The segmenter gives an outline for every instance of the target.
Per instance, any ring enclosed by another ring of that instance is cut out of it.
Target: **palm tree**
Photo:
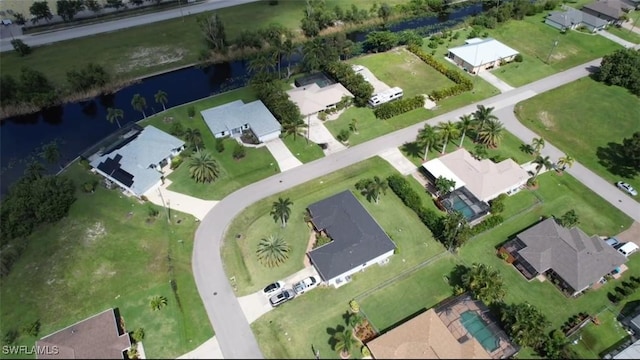
[[[255,73],[267,72],[274,67],[273,60],[271,56],[264,52],[259,53],[249,61],[248,66],[248,70],[252,73],[257,74]]]
[[[317,37],[303,45],[303,64],[306,64],[307,70],[312,71],[320,69],[320,68],[327,56],[326,53],[326,48],[323,38]]]
[[[107,117],[106,115],[107,120],[111,123],[116,122],[119,128],[121,128],[121,126],[118,120],[123,118],[123,110],[110,107],[107,110]]]
[[[198,150],[192,154],[190,158],[189,171],[191,177],[198,183],[209,183],[216,180],[220,174],[220,170],[217,162],[209,152]]]
[[[504,127],[502,123],[498,120],[488,120],[483,129],[479,133],[480,138],[481,142],[493,148],[497,147],[504,136]]]
[[[285,262],[289,258],[290,247],[284,239],[279,236],[270,235],[269,237],[261,239],[258,245],[256,253],[260,262],[269,267],[276,267]]]
[[[386,181],[382,180],[377,176],[374,176],[373,179],[365,179],[361,180],[356,183],[356,189],[361,191],[362,195],[364,195],[369,201],[374,200],[377,205],[379,202],[380,194],[386,194],[386,190],[388,189],[388,185]]]
[[[165,103],[166,104],[168,100],[167,93],[161,90],[157,90],[159,91],[154,95],[155,101],[156,103],[160,103],[162,105],[163,109],[163,111],[166,111]]]
[[[530,155],[534,153],[535,151],[535,150],[532,145],[528,144],[521,144],[519,148],[523,152]]]
[[[25,177],[29,179],[40,179],[46,170],[43,164],[36,160],[37,159],[32,158],[26,166],[24,173]]]
[[[358,120],[355,118],[353,118],[350,123],[349,127],[351,131],[355,134],[358,134],[358,127],[357,129]]]
[[[423,161],[426,161],[428,154],[429,148],[434,145],[438,142],[438,135],[432,126],[425,124],[425,126],[419,131],[417,136],[416,141],[419,145],[425,148],[423,159]]]
[[[201,133],[199,129],[195,128],[187,128],[184,134],[185,140],[190,144],[196,148],[196,151],[199,151],[199,146],[203,145],[203,141]]]
[[[557,162],[558,167],[562,170],[565,170],[568,166],[570,169],[575,161],[575,160],[572,156],[564,154],[566,155],[564,156],[559,158]]]
[[[546,327],[550,324],[544,315],[535,307],[528,303],[520,303],[518,304],[512,304],[507,306],[502,310],[501,319],[507,331],[511,336],[515,342],[522,346],[528,346],[534,348],[542,343],[546,338],[545,334]]]
[[[543,168],[548,169],[552,168],[552,164],[549,156],[541,157],[543,156],[539,155],[531,162],[535,164],[536,164],[536,171],[532,181],[536,180],[540,172]]]
[[[533,138],[532,141],[532,146],[536,155],[540,154],[540,151],[544,148],[545,144],[545,140],[541,137],[539,138]]]
[[[282,125],[285,135],[285,136],[292,135],[293,135],[294,139],[297,139],[297,135],[304,134],[303,129],[307,127],[307,125],[303,120],[298,118],[298,119],[291,121],[286,122]]]
[[[451,252],[463,245],[470,235],[470,229],[467,220],[460,211],[454,211],[448,213],[443,220],[443,226],[442,237],[447,248]]]
[[[47,163],[52,164],[58,164],[62,168],[59,164],[59,162],[61,155],[58,144],[55,140],[42,146],[41,150],[40,155]]]
[[[490,266],[483,264],[474,263],[470,269],[462,276],[462,282],[465,288],[472,292],[475,298],[487,304],[495,303],[500,301],[504,298],[505,294],[502,277],[500,272]]]
[[[285,227],[290,215],[291,209],[290,207],[293,205],[289,198],[284,199],[279,197],[277,201],[272,204],[272,209],[270,213],[276,222],[280,221],[282,227]]]
[[[455,180],[450,179],[442,176],[439,176],[435,181],[435,186],[440,197],[444,196],[452,191],[456,184]]]
[[[335,349],[340,352],[342,358],[348,358],[350,354],[356,345],[356,342],[351,329],[346,329],[341,332],[337,332],[332,336],[335,341]]]
[[[168,303],[168,301],[166,297],[161,295],[156,295],[150,299],[150,307],[153,311],[157,311],[160,310],[165,307]]]
[[[479,138],[479,134],[484,127],[485,122],[489,120],[499,120],[496,116],[492,114],[494,107],[488,107],[488,108],[483,105],[477,105],[477,109],[474,113],[474,119],[479,123],[476,129],[476,142]]]
[[[133,97],[131,103],[132,107],[137,111],[142,112],[144,118],[146,118],[146,114],[144,110],[147,106],[146,99],[138,93],[136,93]]]
[[[473,123],[473,118],[472,116],[467,114],[460,117],[459,120],[461,120],[457,123],[458,125],[458,129],[462,134],[459,147],[462,147],[466,132],[468,130],[472,127]]]
[[[444,154],[449,140],[458,136],[459,134],[458,127],[451,120],[446,122],[440,122],[437,127],[440,135],[443,139],[443,145],[441,153]]]
[[[298,47],[293,43],[291,39],[287,38],[282,44],[281,49],[282,54],[286,57],[287,61],[287,79],[290,77],[291,73],[290,65],[290,61],[292,56],[297,53],[298,49]]]

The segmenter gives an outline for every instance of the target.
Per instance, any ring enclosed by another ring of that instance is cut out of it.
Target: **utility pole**
[[[558,44],[558,40],[556,40],[558,39],[554,40],[553,45],[551,51],[550,51],[546,61],[547,64],[549,64],[549,61],[553,51],[554,51]]]
[[[640,20],[640,13],[636,18],[634,22],[633,20],[632,26],[629,30],[629,33],[631,33],[636,25],[636,24],[638,20],[639,18]]]
[[[160,187],[158,187],[158,192],[164,207],[166,213],[167,219],[169,224],[171,224],[171,221],[168,206],[166,202],[165,204],[165,201],[160,189],[162,188]]]
[[[185,21],[184,18],[183,12],[182,3],[184,0],[177,0],[180,8],[181,18],[183,23]]]

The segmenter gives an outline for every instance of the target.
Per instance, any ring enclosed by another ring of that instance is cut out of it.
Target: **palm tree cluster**
[[[522,346],[527,346],[537,348],[543,344],[545,340],[545,330],[550,323],[542,313],[535,307],[528,303],[521,303],[519,304],[513,304],[504,306],[501,313],[501,320],[512,339],[518,344]]]
[[[355,188],[360,191],[362,195],[366,197],[368,201],[374,200],[377,205],[379,203],[380,195],[381,193],[386,195],[386,190],[388,189],[388,185],[386,180],[382,180],[377,176],[375,176],[371,179],[361,179],[355,184]]]
[[[423,161],[427,160],[429,149],[435,146],[441,146],[441,153],[444,154],[449,142],[454,139],[460,139],[458,147],[462,147],[465,137],[470,129],[474,131],[476,136],[475,141],[480,145],[494,148],[498,146],[504,136],[504,126],[493,113],[494,108],[482,105],[478,105],[478,109],[471,115],[467,114],[460,117],[458,122],[446,121],[434,126],[427,124],[418,132],[416,142],[419,146],[424,148],[424,152]]]
[[[486,304],[490,304],[499,302],[504,298],[505,294],[502,277],[500,272],[489,265],[474,263],[462,277],[463,286],[467,290],[473,293],[473,295],[476,299],[480,300]]]
[[[280,236],[272,235],[261,239],[258,245],[256,253],[260,262],[264,265],[270,267],[277,267],[286,261],[289,257],[290,247],[286,241]]]

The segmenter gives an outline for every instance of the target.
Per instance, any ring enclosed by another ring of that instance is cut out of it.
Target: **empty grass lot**
[[[612,34],[617,36],[623,39],[631,42],[636,44],[640,44],[640,34],[633,32],[626,28],[614,26],[610,26],[605,30]],[[638,14],[638,25],[640,25],[640,14]]]
[[[238,295],[245,295],[253,292],[276,280],[281,279],[303,268],[303,262],[310,233],[309,226],[302,220],[307,206],[344,190],[351,189],[365,207],[396,243],[406,261],[401,264],[394,262],[385,268],[392,273],[413,265],[442,251],[442,247],[432,239],[431,234],[414,213],[401,202],[392,191],[388,190],[386,195],[382,196],[379,204],[369,203],[355,190],[354,185],[360,179],[376,176],[383,178],[396,172],[388,163],[380,158],[375,157],[266,199],[262,200],[248,208],[235,219],[227,232],[222,252],[227,276],[236,278]],[[257,244],[259,240],[273,234],[280,234],[291,247],[290,258],[279,267],[270,269],[259,263],[255,254]],[[293,203],[289,222],[284,229],[269,214],[272,204],[278,197],[289,198]],[[236,237],[237,233],[243,235],[239,241]]]
[[[91,195],[79,191],[67,217],[55,224],[42,226],[28,237],[29,245],[8,276],[2,279],[0,290],[2,301],[0,320],[2,335],[11,329],[19,330],[22,326],[39,319],[42,324],[38,338],[54,332],[111,307],[118,307],[129,332],[141,326],[145,333],[144,346],[148,358],[175,358],[195,348],[213,335],[210,322],[201,320],[207,318],[191,273],[192,242],[197,224],[192,216],[172,211],[172,219],[181,220],[180,224],[168,225],[163,210],[151,204],[143,204],[124,196],[118,190],[107,190],[101,186]],[[84,182],[96,177],[76,163],[65,171],[78,187]],[[179,297],[183,308],[179,308],[170,286],[168,254],[171,255]],[[152,311],[149,306],[149,297],[163,294],[168,300],[168,305],[160,311]],[[146,222],[149,206],[160,210],[158,218],[150,224]],[[20,345],[33,346],[36,338],[23,334],[16,343]]]
[[[618,165],[620,157],[608,147],[610,143],[621,144],[623,139],[638,130],[638,119],[640,119],[640,99],[623,88],[599,83],[589,78],[583,78],[518,104],[516,108],[516,114],[522,123],[560,149],[574,157],[578,161],[612,183],[621,180],[627,181],[636,189],[640,188],[640,174],[632,175]]]
[[[22,58],[14,52],[3,53],[0,75],[18,74],[23,65],[44,73],[55,83],[60,86],[66,85],[66,72],[91,62],[104,66],[108,72],[118,77],[128,79],[182,66],[197,62],[201,51],[206,48],[203,36],[196,21],[198,16],[214,13],[213,12],[188,16],[136,27],[113,32],[60,42],[47,46],[36,47],[31,55]],[[306,5],[305,1],[281,1],[275,6],[271,6],[265,1],[250,3],[216,10],[225,26],[227,38],[233,40],[238,37],[242,30],[257,30],[265,27],[271,23],[278,23],[298,33]],[[366,0],[326,0],[327,8],[332,9],[338,5],[345,9],[354,4],[363,9],[370,9],[371,3]],[[391,0],[386,2],[391,5],[409,2],[406,0]],[[82,60],[77,59],[78,49],[82,49]],[[250,14],[251,21],[247,21],[247,14]],[[188,13],[188,7],[184,7],[184,12]]]
[[[168,177],[173,183],[169,186],[170,190],[209,200],[218,200],[238,189],[272,175],[279,171],[277,163],[267,148],[246,148],[246,156],[240,160],[234,160],[232,154],[236,141],[232,139],[224,139],[225,149],[221,154],[215,150],[215,138],[200,115],[200,111],[239,99],[246,103],[256,99],[250,88],[243,88],[195,102],[190,105],[184,105],[173,108],[145,120],[142,124],[155,126],[160,129],[169,132],[173,123],[180,122],[184,128],[195,128],[199,129],[203,139],[206,151],[210,152],[217,161],[220,168],[220,177],[212,183],[197,183],[189,177],[188,158]],[[197,113],[191,120],[187,114],[188,106],[193,106]],[[165,122],[165,118],[174,118]]]
[[[601,359],[605,354],[599,355],[614,345],[618,342],[628,336],[628,335],[616,318],[618,314],[608,309],[596,314],[601,324],[597,325],[590,323],[577,334],[571,337],[570,340],[579,340],[574,348],[580,359]]]
[[[403,89],[405,97],[413,97],[418,95],[427,94],[434,90],[440,90],[454,85],[455,83],[425,63],[415,55],[403,48],[397,48],[387,52],[369,55],[364,56],[349,60],[349,63],[354,64],[362,65],[366,67],[381,81],[391,87],[399,87]]]
[[[492,73],[510,85],[517,87],[587,62],[605,55],[623,47],[599,35],[582,33],[577,31],[568,31],[562,35],[559,30],[543,23],[547,12],[535,16],[527,17],[521,21],[512,20],[500,25],[495,29],[488,30],[490,36],[519,51],[523,56],[523,63],[514,62],[492,71]],[[553,47],[554,41],[558,41],[557,46]]]

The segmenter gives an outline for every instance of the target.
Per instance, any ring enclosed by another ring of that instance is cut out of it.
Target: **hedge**
[[[339,82],[354,95],[354,104],[359,107],[364,107],[373,94],[374,89],[372,85],[366,81],[362,75],[354,72],[350,65],[340,62],[331,62],[322,69]]]
[[[485,219],[471,228],[471,235],[474,236],[488,230],[493,228],[501,224],[504,220],[501,215],[491,215]]]
[[[435,212],[424,207],[418,193],[413,189],[405,178],[396,174],[388,177],[387,180],[389,187],[402,201],[405,205],[414,211],[426,227],[430,229],[433,234],[436,238],[440,238],[441,232],[442,217]]]
[[[374,110],[374,115],[379,119],[388,119],[406,112],[419,108],[424,107],[425,100],[423,95],[418,95],[412,98],[402,99],[383,104]]]
[[[429,95],[433,100],[437,101],[450,96],[454,96],[473,89],[473,82],[465,76],[462,72],[449,68],[435,59],[432,55],[426,53],[418,46],[412,44],[407,47],[407,49],[418,57],[428,65],[432,67],[437,71],[444,75],[457,84],[448,88],[432,91]]]

